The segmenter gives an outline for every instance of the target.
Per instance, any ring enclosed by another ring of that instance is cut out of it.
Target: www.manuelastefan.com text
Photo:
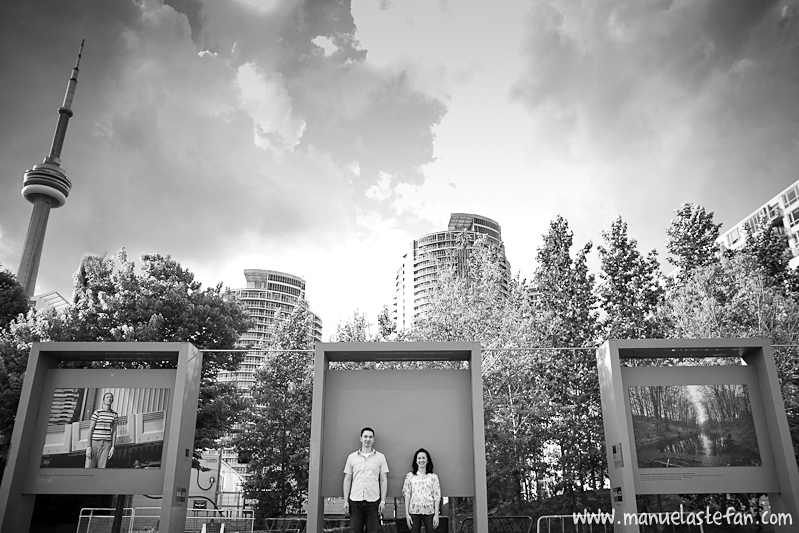
[[[793,518],[790,513],[771,513],[767,511],[759,513],[747,513],[728,507],[725,512],[711,510],[708,506],[705,510],[691,511],[684,511],[682,504],[679,511],[654,513],[624,513],[617,521],[615,509],[607,513],[600,510],[593,512],[586,510],[572,514],[574,524],[595,524],[654,525],[742,525],[770,525],[781,526],[793,524]]]

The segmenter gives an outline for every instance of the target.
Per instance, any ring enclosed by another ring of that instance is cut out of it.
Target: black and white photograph
[[[169,401],[169,389],[161,388],[56,388],[54,392],[49,415],[46,437],[40,467],[46,468],[160,468],[162,459],[164,432]]]
[[[629,387],[630,406],[639,468],[721,467],[726,466],[761,466],[761,460],[747,387],[741,384],[721,384],[717,385],[690,385]]]

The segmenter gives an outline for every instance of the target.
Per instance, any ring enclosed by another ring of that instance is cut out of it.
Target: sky
[[[383,305],[392,305],[396,272],[413,239],[445,228],[452,212],[476,213],[498,221],[514,274],[529,279],[535,268],[536,251],[552,220],[561,214],[574,232],[575,250],[590,241],[599,246],[612,221],[621,215],[643,254],[655,248],[666,272],[666,228],[683,201],[702,204],[728,229],[799,178],[799,0],[351,0],[25,0],[0,0],[0,266],[16,273],[32,208],[20,195],[23,173],[48,154],[64,93],[82,38],[86,42],[61,163],[74,185],[65,206],[51,211],[36,291],[72,295],[72,276],[84,254],[114,254],[122,248],[136,261],[144,253],[169,253],[206,285],[246,286],[242,270],[259,267],[303,276],[311,308],[323,318],[325,340],[357,309],[373,321]],[[590,263],[597,274],[599,264],[595,250]]]

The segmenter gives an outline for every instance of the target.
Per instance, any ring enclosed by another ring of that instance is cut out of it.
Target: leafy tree
[[[782,290],[773,286],[754,258],[746,254],[737,254],[731,257],[723,257],[718,263],[695,269],[682,285],[670,291],[659,312],[660,317],[668,328],[668,335],[672,337],[696,338],[762,337],[771,339],[774,344],[793,344],[799,341],[799,304]]]
[[[598,286],[600,305],[606,316],[599,323],[603,338],[652,338],[662,336],[659,323],[656,316],[657,308],[663,297],[664,291],[660,278],[657,254],[654,249],[645,257],[637,250],[637,240],[628,237],[626,223],[619,217],[612,223],[609,231],[603,231],[602,235],[607,247],[599,246],[598,250],[601,263],[600,282]]]
[[[108,342],[126,341],[189,342],[202,349],[232,349],[238,336],[247,330],[250,320],[245,310],[230,291],[218,286],[203,289],[192,273],[169,256],[146,254],[142,256],[141,273],[137,272],[123,249],[117,256],[117,262],[106,256],[87,256],[83,258],[74,277],[73,305],[65,312],[45,311],[30,311],[27,315],[12,322],[0,334],[3,369],[0,373],[6,409],[0,412],[2,429],[12,426],[31,343],[35,341],[85,341]],[[241,406],[236,387],[214,382],[219,370],[236,370],[241,356],[231,352],[208,352],[204,354],[195,448],[203,448],[230,429]],[[135,368],[163,366],[158,363],[115,363],[115,365]]]
[[[22,286],[18,282],[15,275],[6,269],[0,272],[0,328],[6,327],[9,322],[16,318],[21,314],[25,314],[28,310],[29,306],[29,301]]]
[[[351,318],[338,324],[336,331],[331,338],[331,342],[365,342],[373,340],[370,331],[370,324],[365,314],[356,309]]]
[[[311,407],[313,394],[311,357],[304,351],[313,349],[312,327],[313,317],[305,300],[301,298],[291,313],[275,325],[274,340],[264,366],[256,372],[256,382],[252,390],[253,406],[245,415],[244,430],[239,435],[235,444],[241,456],[249,457],[250,476],[245,483],[245,489],[252,497],[257,499],[256,518],[285,516],[289,513],[299,512],[307,494],[311,421]]]
[[[564,218],[559,215],[551,224],[537,253],[537,267],[533,275],[531,297],[534,309],[539,317],[541,333],[540,346],[561,349],[548,352],[545,376],[542,386],[550,400],[547,433],[556,451],[550,475],[557,480],[555,490],[560,490],[575,507],[581,498],[580,494],[586,487],[601,488],[604,480],[605,458],[594,347],[597,328],[596,297],[594,293],[594,276],[587,271],[587,255],[593,246],[589,242],[572,257],[573,234]]]
[[[536,339],[536,326],[526,282],[516,278],[509,279],[504,269],[504,252],[483,237],[471,242],[461,241],[463,245],[453,252],[454,257],[444,257],[438,264],[436,283],[428,296],[424,318],[415,322],[412,330],[405,332],[404,339],[415,341],[479,341],[483,347],[484,418],[487,445],[486,452],[489,505],[493,510],[507,505],[516,510],[521,509],[522,502],[537,494],[536,482],[539,478],[531,468],[541,455],[541,406],[547,403],[536,384],[538,357],[523,347]]]
[[[666,249],[673,256],[666,259],[679,269],[678,279],[683,282],[695,268],[704,266],[717,262],[717,248],[716,243],[721,225],[713,222],[713,212],[707,212],[703,206],[684,202],[681,207],[675,211],[676,215],[667,231]]]
[[[548,233],[544,235],[544,241],[537,251],[537,267],[532,278],[532,297],[536,311],[546,316],[546,331],[542,346],[559,347],[575,347],[592,346],[596,340],[597,314],[596,310],[597,300],[594,294],[594,276],[587,271],[587,256],[593,247],[590,242],[577,252],[576,256],[573,260],[570,254],[573,243],[573,234],[564,218],[559,215],[550,225]]]
[[[503,320],[503,312],[507,311],[508,297],[511,288],[518,288],[518,281],[509,280],[501,265],[503,251],[483,236],[470,243],[462,240],[459,248],[451,252],[452,257],[438,258],[436,282],[427,296],[423,319],[415,322],[408,340],[447,341],[472,341],[503,342],[493,337]]]
[[[746,244],[742,251],[753,258],[769,284],[785,291],[799,295],[799,273],[788,265],[792,256],[786,246],[786,237],[775,227],[769,224],[761,227],[755,232],[747,235]]]
[[[390,340],[397,340],[398,332],[396,322],[392,319],[387,306],[384,306],[378,315],[377,321],[379,330],[378,333],[378,338],[389,341]]]
[[[740,253],[722,257],[718,263],[696,268],[683,284],[670,290],[658,314],[667,328],[668,336],[678,338],[768,338],[775,345],[788,347],[775,347],[774,353],[795,453],[799,453],[799,352],[794,346],[799,344],[799,304],[793,295],[776,284],[755,253]]]

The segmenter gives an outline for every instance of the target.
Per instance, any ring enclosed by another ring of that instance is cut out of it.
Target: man
[[[345,515],[349,514],[351,518],[351,529],[353,533],[377,533],[379,529],[379,515],[384,511],[387,488],[387,474],[389,470],[385,456],[373,448],[375,438],[373,428],[366,427],[361,430],[360,438],[361,448],[348,456],[344,471],[343,491],[345,500],[343,509]]]

